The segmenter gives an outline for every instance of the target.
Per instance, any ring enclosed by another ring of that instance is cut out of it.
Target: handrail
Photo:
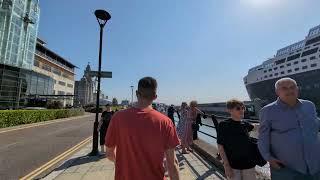
[[[218,123],[217,119],[227,119],[231,118],[226,116],[222,116],[211,114],[205,114],[206,117],[211,117],[214,124],[216,125]],[[215,139],[216,139],[218,138],[212,135],[207,133],[200,130],[197,131],[205,135],[206,135]],[[259,123],[259,120],[247,119],[243,119],[243,120],[253,123]],[[203,123],[200,125],[208,127],[215,129],[216,129],[216,127],[208,124]]]

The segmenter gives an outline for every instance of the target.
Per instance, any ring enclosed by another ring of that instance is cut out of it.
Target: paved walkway
[[[114,179],[114,164],[110,161],[105,158],[100,157],[90,157],[86,156],[91,150],[92,144],[90,143],[87,145],[78,152],[72,156],[69,160],[65,161],[61,166],[57,168],[51,173],[43,179],[48,180],[84,180],[101,179],[110,180]],[[222,174],[219,173],[216,167],[212,164],[207,162],[196,153],[185,154],[181,154],[181,152],[177,150],[177,156],[179,163],[180,175],[182,180],[216,180],[225,179]]]

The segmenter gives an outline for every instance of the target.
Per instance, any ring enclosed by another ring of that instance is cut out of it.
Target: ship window
[[[312,60],[317,59],[315,58],[317,57],[313,56],[309,58],[311,59],[309,60]]]
[[[272,77],[274,75],[270,74],[269,77]]]
[[[276,65],[281,64],[285,62],[286,58],[279,60],[275,62]]]
[[[307,60],[306,59],[302,59],[301,62],[306,62]]]
[[[271,69],[268,70],[269,72],[273,70]]]
[[[293,69],[296,71],[297,71],[300,69],[298,68]]]
[[[279,67],[275,67],[274,70],[277,70],[278,68]]]
[[[298,64],[300,62],[296,61],[295,60],[294,64]]]
[[[319,41],[320,41],[320,36],[316,37],[305,42],[307,43],[304,45],[307,45],[315,43]]]
[[[307,66],[303,66],[302,69],[307,69],[309,67]]]
[[[309,49],[311,47],[309,46],[308,46],[303,49]]]
[[[284,71],[282,71],[281,74],[284,74]]]
[[[264,70],[264,73],[268,72],[266,71],[268,70]]]
[[[276,73],[273,75],[278,76],[278,73]]]
[[[267,76],[267,75],[263,77],[265,78],[269,77]]]
[[[282,66],[281,64],[280,68],[284,68],[283,64]]]
[[[318,51],[318,47],[316,48],[314,48],[303,52],[301,56],[302,57],[316,53]],[[319,37],[320,37],[320,36],[319,35]]]
[[[287,66],[291,66],[291,63],[288,63]]]
[[[291,69],[286,72],[290,73],[292,72],[292,71]]]
[[[320,44],[320,43],[317,43],[312,46],[316,46]]]
[[[316,64],[311,64],[311,67],[316,67],[318,65]]]
[[[288,61],[290,61],[296,59],[300,57],[300,53],[298,54],[296,54],[288,57],[287,60]]]

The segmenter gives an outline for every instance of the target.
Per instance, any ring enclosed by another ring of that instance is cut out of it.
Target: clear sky
[[[158,81],[158,102],[179,104],[183,101],[198,100],[199,103],[216,102],[224,101],[230,98],[249,99],[242,79],[247,73],[248,69],[261,63],[268,58],[273,56],[278,49],[303,39],[307,34],[310,28],[320,24],[320,0],[125,0],[93,0],[87,1],[69,0],[44,1],[39,2],[41,8],[39,36],[47,42],[47,46],[79,67],[76,71],[76,80],[82,77],[85,66],[89,61],[93,69],[97,70],[98,57],[99,28],[93,13],[95,9],[105,9],[111,14],[112,18],[107,24],[104,33],[103,57],[102,70],[113,72],[113,78],[102,80],[102,89],[109,98],[115,97],[120,101],[124,99],[131,99],[131,93],[130,84],[136,87],[139,79],[145,76],[154,76]]]

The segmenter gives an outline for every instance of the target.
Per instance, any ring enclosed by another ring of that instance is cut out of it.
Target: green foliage
[[[83,109],[47,109],[45,110],[0,110],[0,128],[8,127],[13,126],[24,124],[36,123],[37,122],[46,121],[56,119],[65,118],[74,116],[83,115],[84,113]]]

